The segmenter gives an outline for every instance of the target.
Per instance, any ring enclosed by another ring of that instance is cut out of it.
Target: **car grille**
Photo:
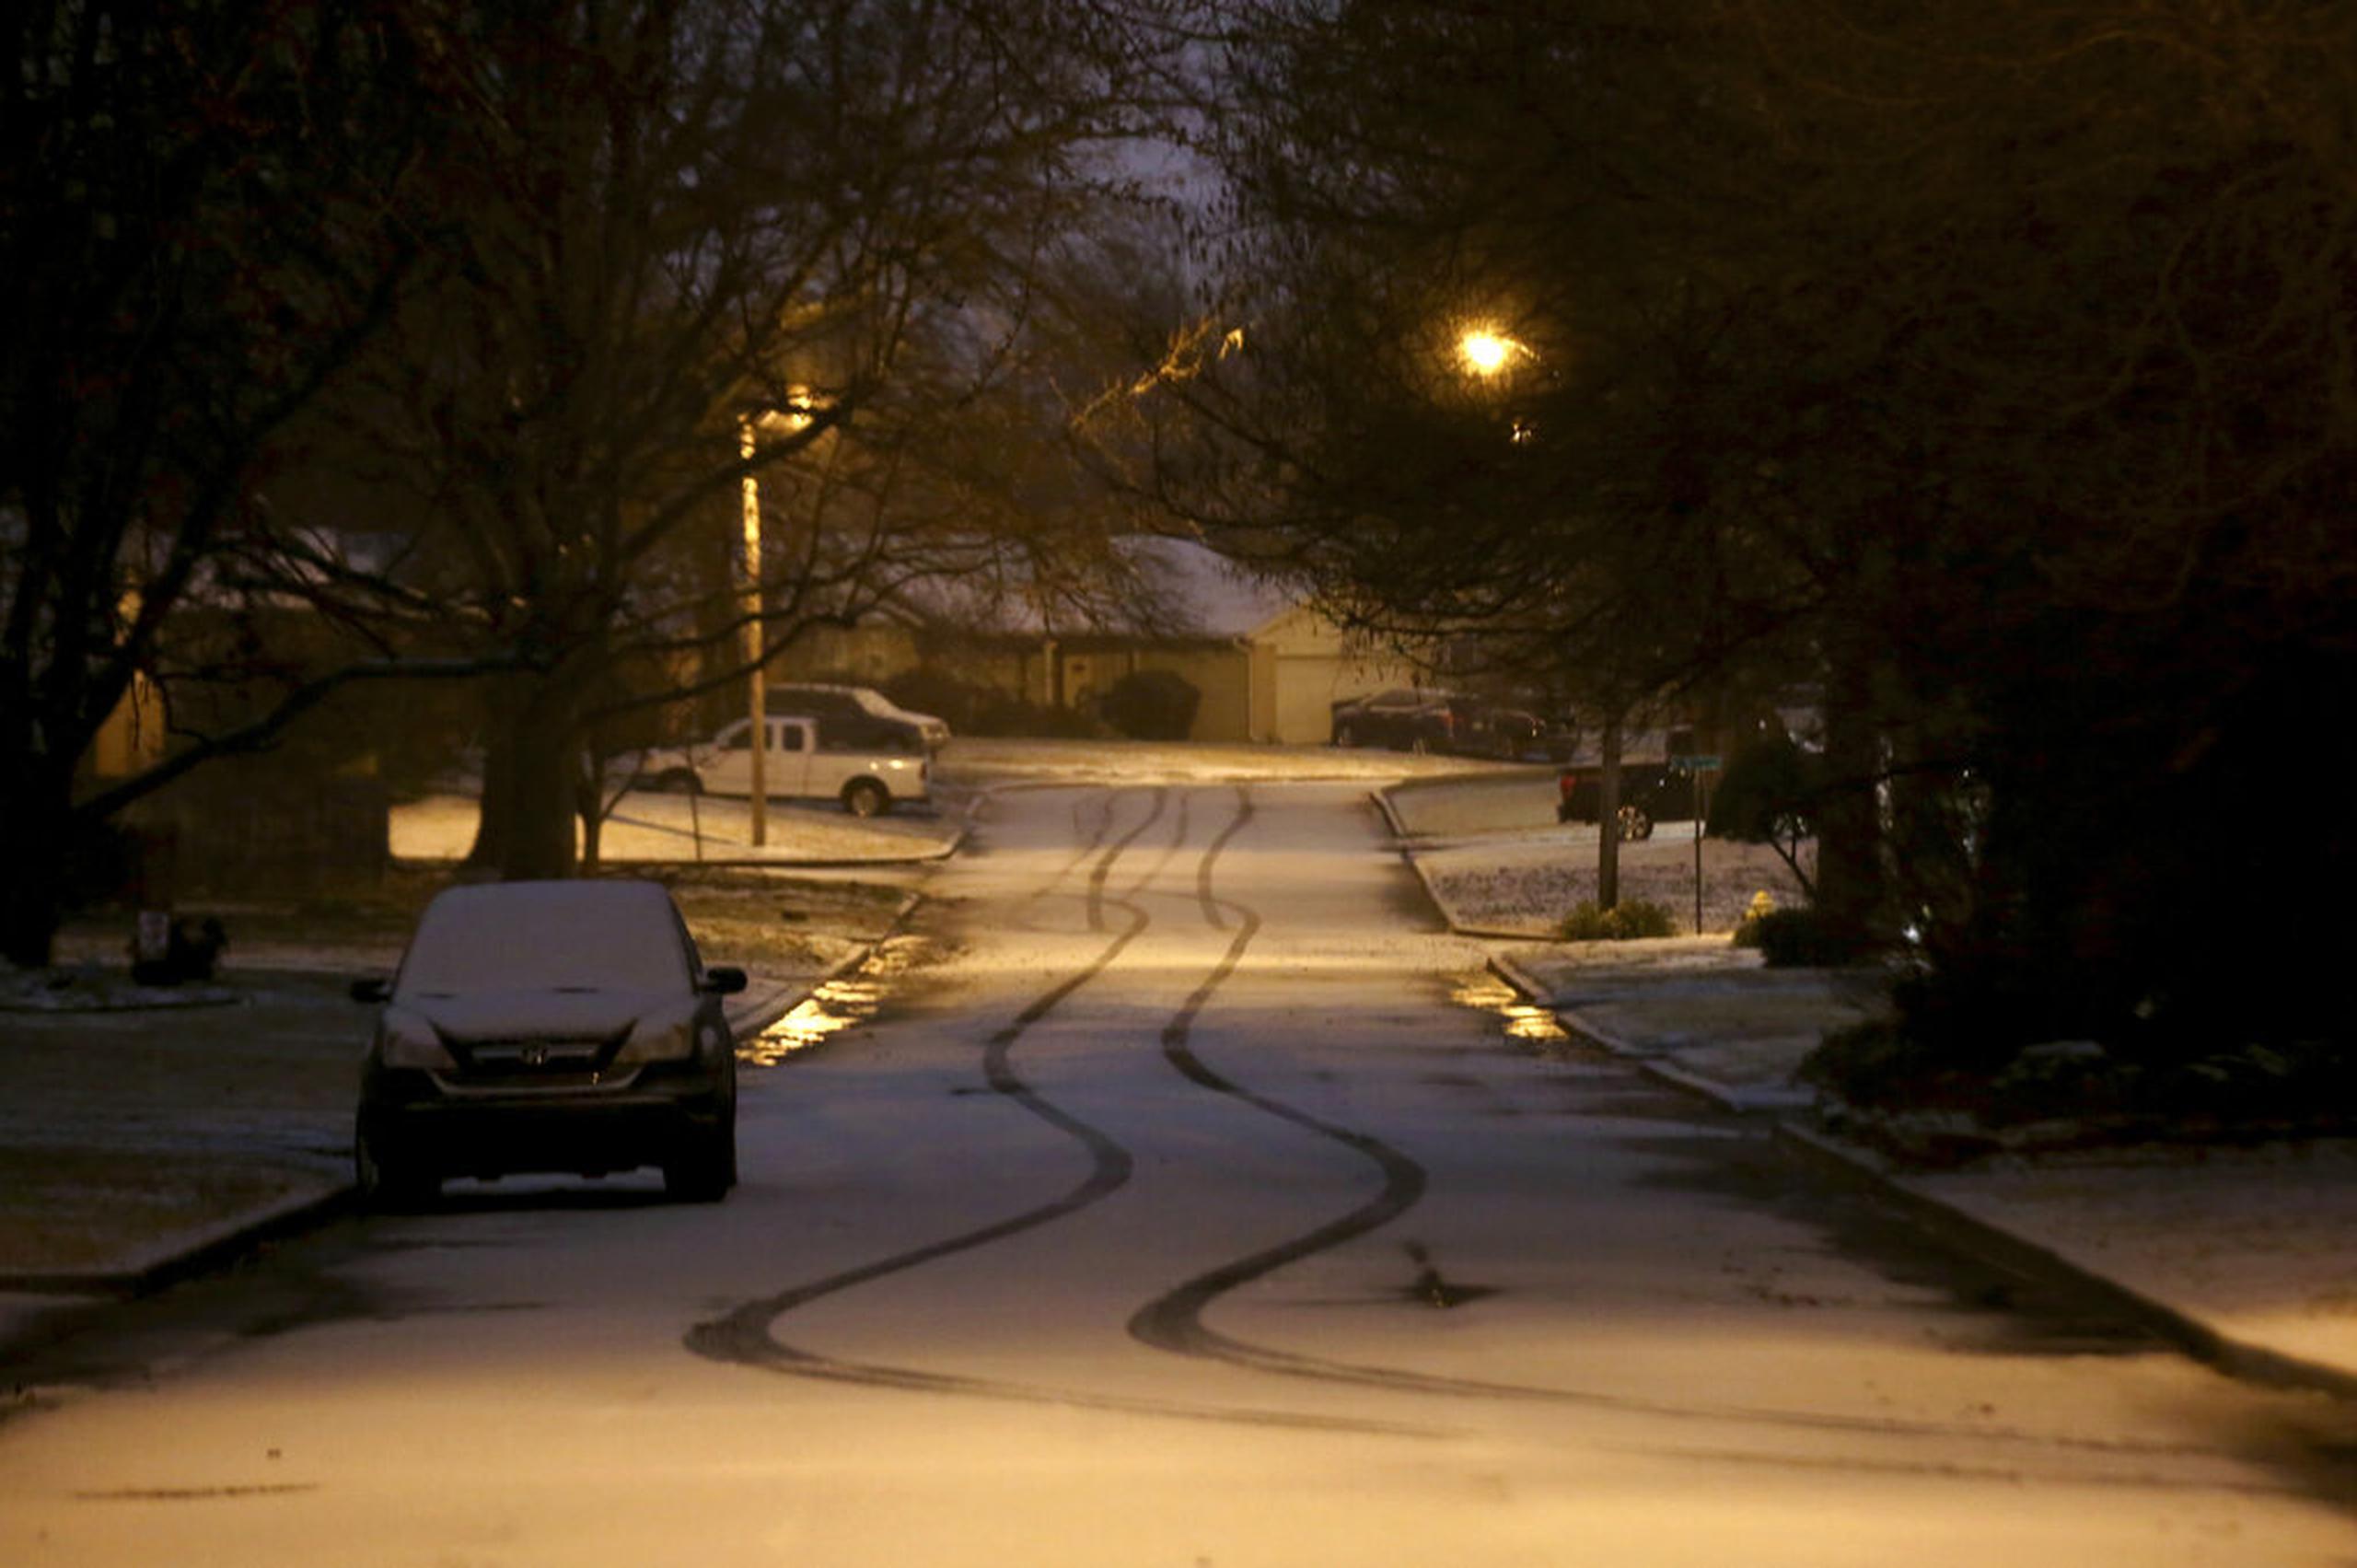
[[[527,1039],[465,1040],[446,1038],[445,1044],[460,1068],[454,1080],[468,1085],[512,1084],[551,1087],[595,1086],[629,1034],[626,1029],[608,1039]]]

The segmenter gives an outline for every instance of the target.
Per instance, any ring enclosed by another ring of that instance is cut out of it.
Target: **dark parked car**
[[[1571,738],[1559,736],[1539,715],[1525,708],[1498,707],[1489,710],[1488,720],[1493,754],[1506,760],[1543,757],[1555,761],[1558,749],[1568,749]]]
[[[735,1044],[720,1000],[746,985],[740,969],[704,966],[669,894],[653,881],[583,880],[470,885],[442,891],[424,910],[394,980],[355,982],[354,999],[384,1004],[364,1066],[355,1138],[357,1178],[365,1199],[393,1206],[429,1201],[445,1179],[546,1171],[596,1176],[657,1165],[673,1196],[716,1202],[737,1181]]]
[[[1457,692],[1398,687],[1332,704],[1332,743],[1339,747],[1382,747],[1418,753],[1445,752],[1488,755],[1497,753],[1498,746],[1488,706],[1479,699]]]
[[[888,738],[906,735],[913,741],[912,751],[920,752],[944,745],[952,738],[948,725],[939,717],[902,708],[872,688],[820,682],[772,683],[765,690],[765,712],[771,715],[811,717],[819,723],[821,747],[871,749]]]

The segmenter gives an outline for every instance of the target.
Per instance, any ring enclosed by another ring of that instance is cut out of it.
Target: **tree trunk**
[[[504,738],[510,727],[505,703],[495,691],[485,698],[486,719],[483,729],[483,766],[477,833],[464,862],[470,867],[496,868],[504,859],[512,790],[512,746]],[[507,684],[505,679],[493,683],[494,688]]]
[[[52,960],[55,935],[65,912],[78,847],[93,843],[102,828],[76,821],[74,812],[74,768],[28,749],[0,769],[0,958],[25,968],[46,968]],[[21,738],[26,731],[10,726]]]
[[[604,770],[594,756],[584,755],[576,768],[575,783],[575,809],[580,824],[580,870],[586,875],[595,875],[601,868],[602,825],[606,816],[603,798]]]
[[[54,938],[63,916],[63,893],[68,861],[64,847],[67,833],[63,811],[41,811],[40,803],[17,798],[0,804],[0,857],[5,857],[8,874],[0,877],[0,958],[25,969],[45,968],[52,961]]]
[[[1878,785],[1884,771],[1879,735],[1871,703],[1872,664],[1854,634],[1834,641],[1825,695],[1825,786],[1817,818],[1819,853],[1815,905],[1829,935],[1842,946],[1861,951],[1878,939],[1883,916],[1882,831]]]
[[[492,871],[502,880],[563,878],[575,874],[577,751],[580,738],[572,683],[561,675],[528,675],[500,682],[490,703],[482,819],[470,863]]]
[[[1596,902],[1599,909],[1609,910],[1618,906],[1618,860],[1620,829],[1618,818],[1623,734],[1623,715],[1616,709],[1606,718],[1601,731],[1597,807],[1599,835]]]

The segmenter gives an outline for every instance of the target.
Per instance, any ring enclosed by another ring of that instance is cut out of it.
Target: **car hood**
[[[427,990],[397,992],[393,1005],[424,1018],[442,1035],[460,1041],[536,1038],[607,1039],[648,1021],[661,1024],[692,1012],[696,999],[682,991],[645,989],[561,990],[518,988],[442,994]]]

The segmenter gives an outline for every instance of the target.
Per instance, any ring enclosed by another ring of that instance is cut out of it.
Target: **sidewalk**
[[[1643,1072],[1736,1110],[1771,1118],[1780,1144],[1814,1165],[1867,1187],[1954,1244],[2012,1268],[2069,1279],[2197,1356],[2235,1376],[2357,1397],[2357,1143],[2326,1140],[2246,1148],[2133,1148],[1987,1161],[1957,1170],[1915,1172],[1817,1130],[1813,1098],[1791,1074],[1825,1031],[1868,1018],[1883,1001],[1872,978],[1824,970],[1771,970],[1721,935],[1621,944],[1566,944],[1501,934],[1493,910],[1461,905],[1455,894],[1484,884],[1463,868],[1480,854],[1477,840],[1452,822],[1436,869],[1424,864],[1424,841],[1403,830],[1400,846],[1453,929],[1491,938],[1492,968],[1532,1003],[1550,1008],[1567,1028],[1636,1063]],[[1527,862],[1531,833],[1499,832],[1501,863]],[[1376,798],[1396,830],[1417,820],[1380,794]],[[1585,846],[1559,845],[1556,855],[1593,854],[1593,834]]]

